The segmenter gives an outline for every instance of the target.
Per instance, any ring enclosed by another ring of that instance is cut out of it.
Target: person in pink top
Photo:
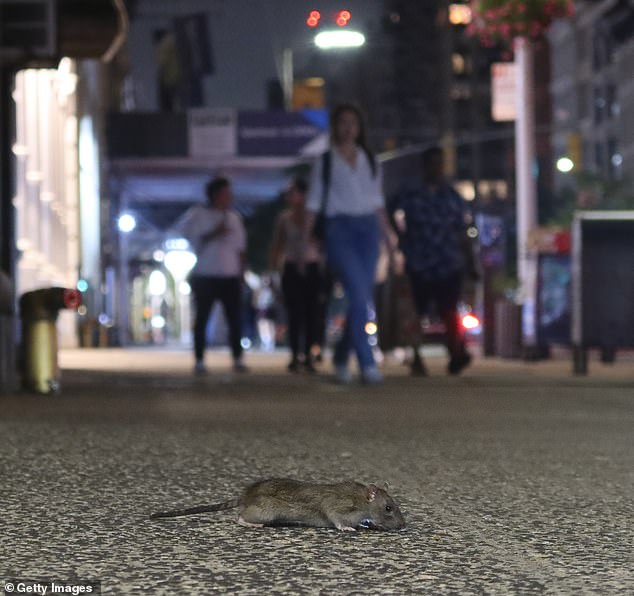
[[[306,229],[308,222],[305,204],[307,185],[303,179],[295,178],[286,193],[288,208],[279,215],[274,230],[270,254],[270,269],[282,269],[281,285],[288,317],[289,342],[291,351],[291,358],[288,368],[290,372],[297,372],[303,367],[310,372],[315,372],[311,352],[312,346],[318,342],[321,311],[319,304],[324,281],[322,263],[319,244],[312,236],[307,236]],[[303,352],[303,362],[300,356]]]

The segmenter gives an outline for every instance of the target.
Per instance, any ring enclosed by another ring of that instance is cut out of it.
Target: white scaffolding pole
[[[533,55],[530,41],[525,38],[515,38],[516,80],[516,102],[517,106],[515,123],[516,199],[517,243],[517,266],[520,285],[520,300],[523,306],[522,325],[522,333],[523,345],[528,348],[535,346],[537,342],[536,331],[536,309],[537,271],[536,255],[529,250],[529,234],[537,225],[536,170],[535,127],[535,110],[533,80]]]

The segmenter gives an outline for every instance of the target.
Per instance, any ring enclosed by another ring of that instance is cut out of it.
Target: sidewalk
[[[232,375],[228,353],[209,353],[209,377],[193,377],[189,351],[110,350],[62,351],[62,395],[54,397],[19,395],[0,398],[0,467],[3,473],[3,551],[0,555],[0,578],[100,579],[105,594],[133,594],[613,594],[634,592],[633,550],[634,430],[634,369],[630,354],[610,367],[591,360],[589,376],[573,377],[569,359],[535,363],[478,360],[460,378],[445,375],[446,358],[431,353],[429,378],[410,378],[405,367],[388,364],[383,387],[336,386],[326,376],[288,375],[285,354],[248,354],[249,375]],[[304,528],[252,530],[236,525],[233,511],[149,522],[150,511],[226,499],[252,481],[269,475],[318,480],[388,481],[409,525],[404,533],[356,532]]]

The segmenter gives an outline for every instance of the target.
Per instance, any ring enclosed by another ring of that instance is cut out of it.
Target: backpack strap
[[[332,154],[330,149],[322,154],[322,197],[320,213],[324,216],[327,208],[328,194],[331,180]],[[377,168],[376,159],[373,153],[365,147],[362,147],[368,159],[373,177],[377,175]]]
[[[377,173],[377,165],[375,156],[367,147],[363,147],[363,149],[367,157],[371,170],[372,176],[375,177]]]
[[[325,216],[327,207],[328,195],[331,178],[331,173],[332,155],[330,149],[322,154],[322,197],[320,213]]]

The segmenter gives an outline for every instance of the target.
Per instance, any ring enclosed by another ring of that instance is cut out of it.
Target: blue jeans
[[[326,220],[325,235],[327,256],[329,265],[343,286],[348,302],[348,308],[344,333],[335,348],[334,363],[339,366],[347,364],[351,347],[355,350],[361,371],[376,364],[365,328],[368,321],[368,310],[373,307],[373,293],[376,267],[379,250],[379,227],[376,214],[362,216],[348,216],[342,215],[331,217]]]

